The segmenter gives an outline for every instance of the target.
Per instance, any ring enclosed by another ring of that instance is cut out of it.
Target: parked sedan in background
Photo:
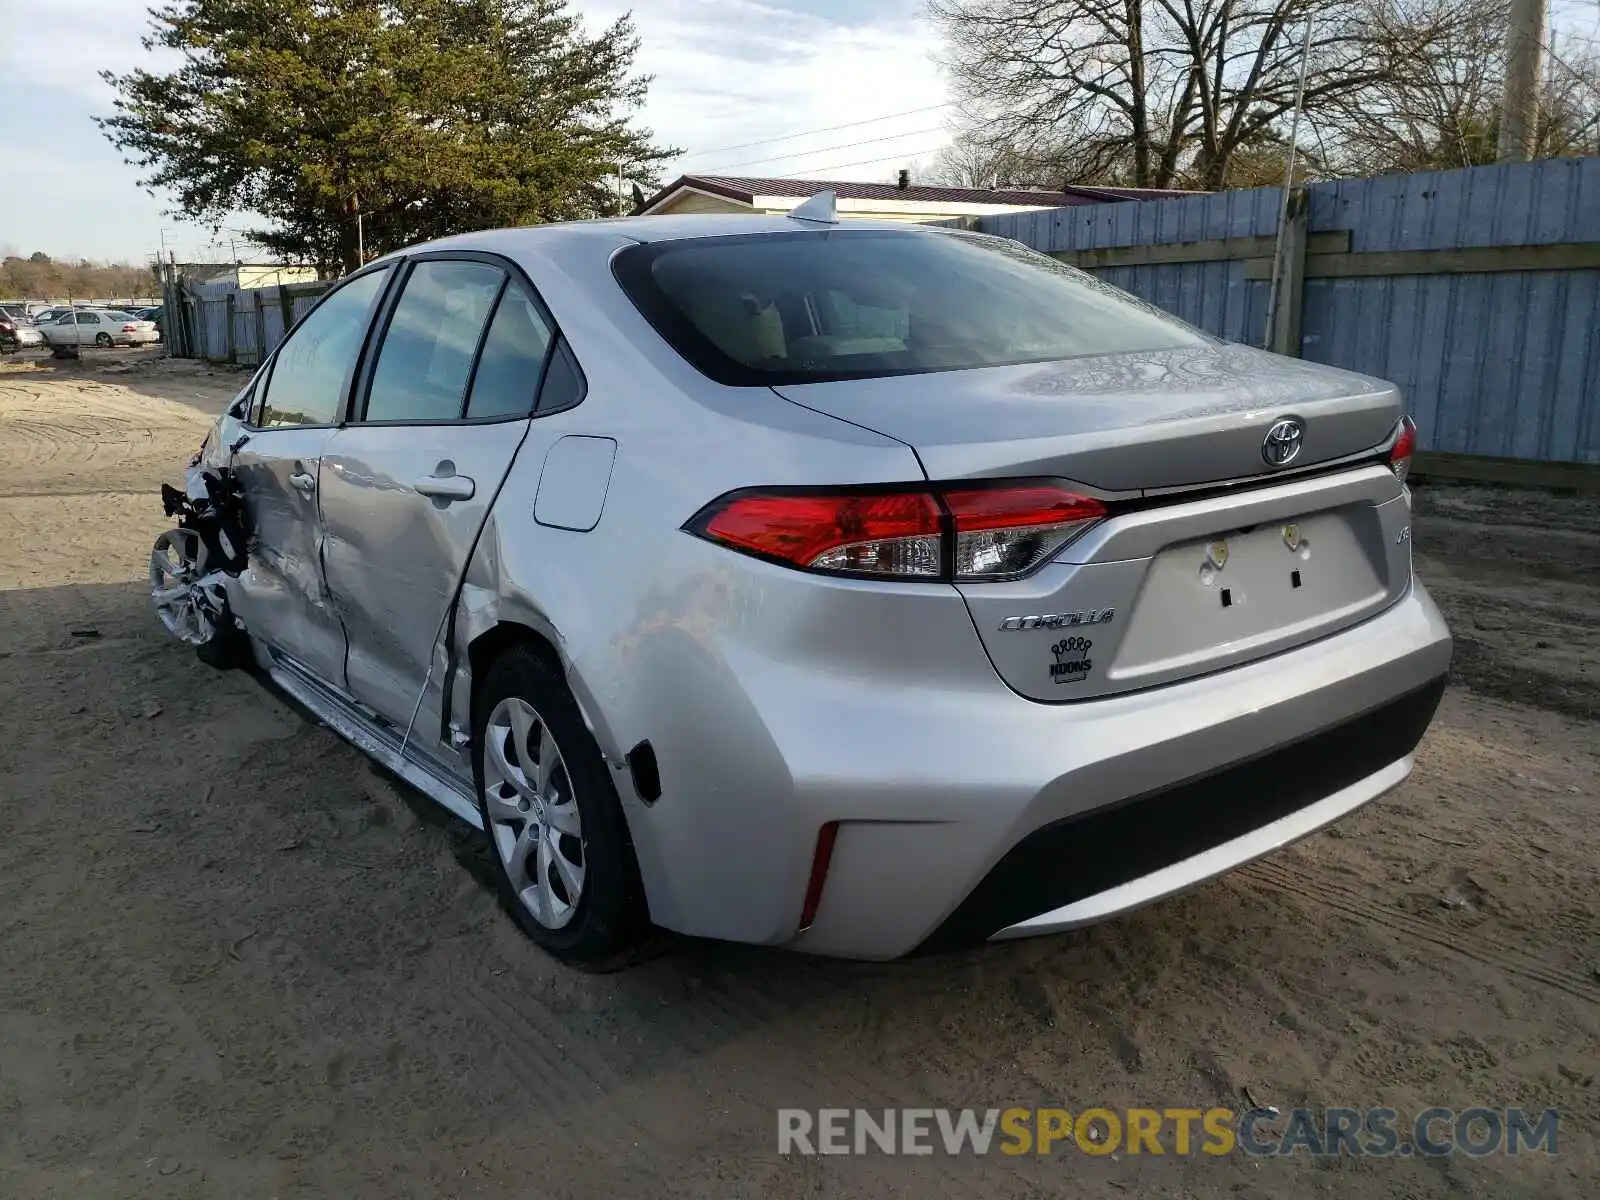
[[[56,321],[40,326],[40,332],[52,347],[95,345],[106,348],[116,345],[140,345],[160,340],[155,324],[118,310],[94,309],[79,309],[63,315]]]
[[[152,322],[156,327],[159,340],[164,340],[165,333],[164,324],[164,306],[160,305],[136,310],[133,315],[138,319]]]

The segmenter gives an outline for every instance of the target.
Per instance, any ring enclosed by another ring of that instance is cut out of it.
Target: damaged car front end
[[[247,512],[237,481],[229,467],[205,465],[206,447],[201,448],[186,470],[183,490],[164,483],[161,490],[164,513],[177,524],[157,537],[151,552],[149,570],[152,599],[158,619],[171,635],[195,648],[202,660],[220,667],[234,665],[246,642],[230,609],[226,580],[237,577],[247,564],[250,539]]]

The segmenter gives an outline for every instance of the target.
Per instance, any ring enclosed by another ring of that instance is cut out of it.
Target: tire
[[[218,628],[212,640],[195,647],[196,658],[203,664],[217,670],[228,670],[250,666],[255,660],[246,634],[230,621]]]
[[[474,695],[473,772],[493,872],[502,902],[524,933],[558,960],[589,970],[610,970],[626,962],[649,928],[639,873],[624,814],[604,759],[560,673],[529,645],[515,645],[490,665]],[[542,793],[520,771],[526,762],[538,773],[540,752],[503,749],[517,735],[510,717],[520,703],[534,714],[524,733],[525,741],[554,746],[557,754],[544,757],[549,781]],[[582,872],[575,905],[565,877],[576,864]],[[575,836],[556,827],[572,828],[573,808],[581,824]],[[529,814],[518,829],[517,809]]]
[[[114,341],[110,334],[102,332],[96,335],[95,342],[96,346],[105,349],[111,349],[114,345]]]

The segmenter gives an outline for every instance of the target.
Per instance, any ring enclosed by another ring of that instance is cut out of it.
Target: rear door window
[[[738,385],[772,385],[998,366],[1205,344],[1205,335],[1112,286],[1006,239],[927,231],[839,229],[662,241],[628,247],[613,260],[617,280],[647,319],[690,363],[720,382]]]
[[[468,418],[481,419],[529,415],[533,409],[554,332],[538,306],[516,281],[508,283],[496,309],[481,352],[466,413]]]
[[[582,401],[586,393],[586,379],[565,337],[560,337],[557,342],[544,378],[537,405],[537,414],[543,416],[573,407]]]
[[[378,351],[367,400],[365,419],[372,422],[420,422],[460,420],[463,413],[475,356],[505,275],[499,268],[479,261],[429,260],[420,261],[407,277]]]

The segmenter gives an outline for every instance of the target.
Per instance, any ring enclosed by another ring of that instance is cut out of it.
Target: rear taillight
[[[738,492],[715,502],[685,526],[689,531],[729,547],[806,570],[881,578],[977,581],[1012,579],[1030,572],[1107,513],[1104,503],[1048,481],[992,486],[931,489],[924,491]]]
[[[137,325],[133,323],[127,323],[122,326],[122,332],[133,332],[137,331]]]
[[[1107,512],[1103,502],[1050,484],[1039,485],[943,492],[943,498],[954,520],[954,576],[961,580],[1012,578],[1028,573]]]
[[[861,494],[792,494],[756,492],[725,498],[696,520],[698,533],[726,545],[808,569],[884,575],[935,578],[941,574],[941,513],[932,496],[922,493]]]
[[[1402,416],[1387,458],[1388,463],[1400,483],[1406,483],[1416,443],[1416,427],[1414,421],[1408,416]]]

